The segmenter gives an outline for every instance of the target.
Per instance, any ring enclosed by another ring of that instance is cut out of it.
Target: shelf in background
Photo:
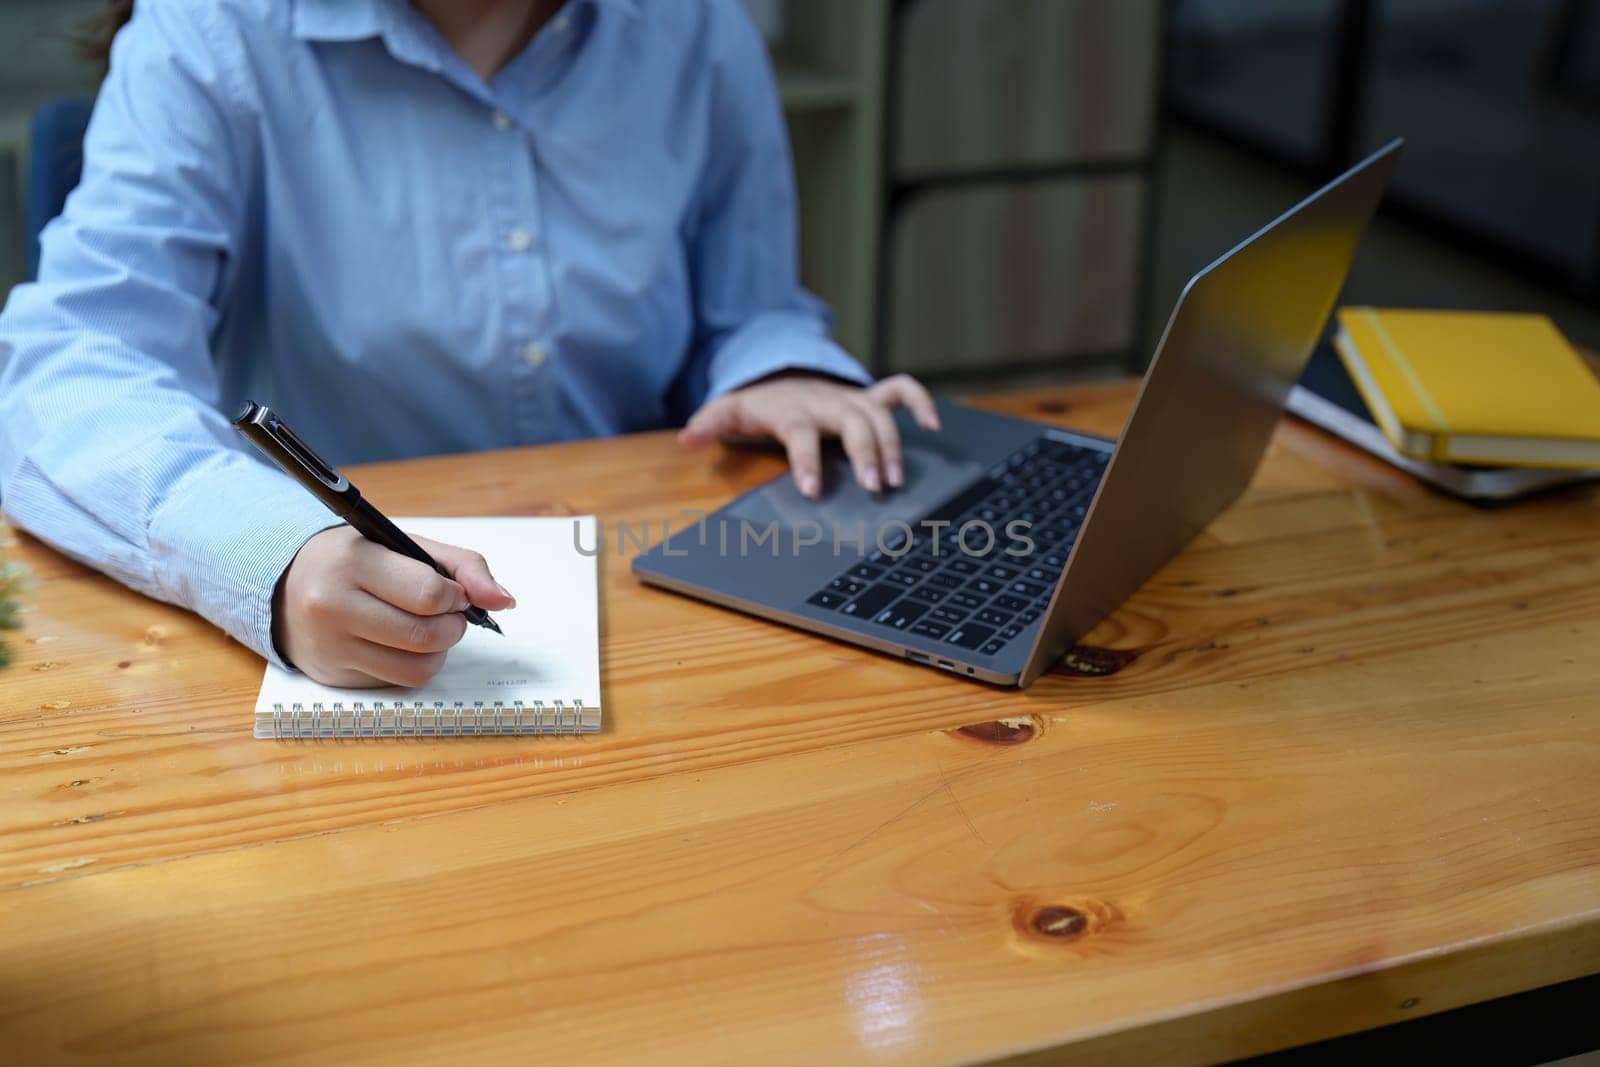
[[[832,309],[833,338],[870,368],[875,369],[876,302],[878,246],[881,233],[884,72],[891,0],[747,0],[767,41],[788,126],[799,204],[800,273],[803,284]]]
[[[858,105],[860,95],[856,81],[850,77],[780,54],[774,56],[779,92],[784,108],[790,112],[801,112],[849,108]]]

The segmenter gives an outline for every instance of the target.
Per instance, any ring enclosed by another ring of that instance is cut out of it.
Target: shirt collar
[[[385,0],[295,0],[292,31],[301,39],[325,41],[351,41],[380,36],[385,28],[379,6]],[[567,0],[567,7],[574,7],[585,2],[611,7],[630,15],[639,15],[638,0]]]
[[[293,33],[301,39],[321,41],[352,41],[378,36],[382,31],[382,25],[376,5],[372,0],[296,0],[293,13]]]

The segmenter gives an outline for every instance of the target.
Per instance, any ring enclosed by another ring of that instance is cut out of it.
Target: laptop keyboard
[[[896,526],[874,551],[806,600],[813,606],[986,655],[998,653],[1044,612],[1108,458],[1106,453],[1040,437],[991,468],[984,478],[911,526],[910,538]],[[1008,525],[1018,521],[1030,524],[1020,531],[1034,544],[1024,555],[1027,543],[1008,534]],[[962,525],[977,520],[993,532],[992,542],[982,528],[970,528],[962,544]]]

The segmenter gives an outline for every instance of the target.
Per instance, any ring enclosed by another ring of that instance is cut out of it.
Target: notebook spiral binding
[[[581,700],[546,704],[542,701],[409,702],[380,700],[371,702],[292,704],[273,703],[271,712],[257,714],[257,736],[281,740],[297,740],[334,737],[458,737],[508,735],[592,733],[599,730],[598,721],[591,721]],[[270,718],[270,726],[263,732],[261,719]]]

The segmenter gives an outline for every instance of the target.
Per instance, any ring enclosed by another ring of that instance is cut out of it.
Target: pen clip
[[[342,493],[349,489],[350,484],[345,476],[334,470],[307,445],[270,409],[259,407],[253,421],[280,446],[284,454],[294,458],[307,472],[332,491]]]

